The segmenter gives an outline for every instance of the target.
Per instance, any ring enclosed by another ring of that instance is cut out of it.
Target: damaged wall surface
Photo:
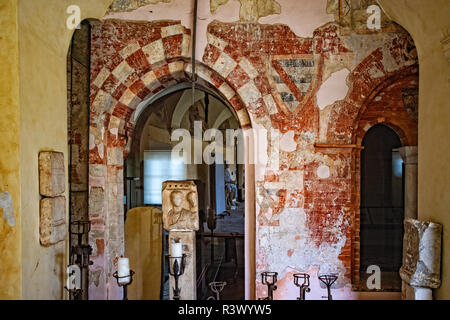
[[[276,299],[296,299],[296,288],[292,286],[292,272],[310,272],[316,283],[318,273],[334,272],[339,274],[335,298],[356,298],[351,289],[352,282],[358,281],[359,221],[359,147],[364,134],[374,124],[384,123],[396,129],[404,145],[417,145],[417,119],[404,103],[402,92],[404,87],[418,90],[418,61],[413,41],[406,31],[390,22],[377,32],[359,32],[363,23],[357,19],[347,26],[334,21],[323,24],[320,16],[311,36],[301,37],[293,31],[297,26],[286,25],[279,15],[272,15],[273,24],[254,23],[260,18],[242,18],[247,1],[241,1],[240,21],[226,22],[211,19],[205,33],[200,32],[196,37],[207,44],[200,53],[199,76],[206,85],[218,89],[236,110],[242,126],[275,133],[265,141],[266,150],[259,150],[257,155],[266,160],[256,166],[256,272],[275,271],[280,274],[279,288],[275,293]],[[89,187],[91,191],[89,202],[93,230],[90,241],[94,248],[94,265],[91,270],[98,278],[91,281],[92,298],[118,298],[111,275],[118,257],[123,253],[123,159],[134,127],[133,114],[138,105],[166,88],[189,79],[190,26],[176,20],[139,22],[116,20],[93,23],[91,63],[91,109]],[[323,10],[324,15],[333,15],[333,1],[306,1],[311,10]],[[256,297],[265,296],[265,287],[257,282]],[[165,4],[152,5],[151,17]],[[283,4],[293,5],[294,1],[277,1],[283,13]],[[316,289],[312,298],[320,299],[322,291]],[[232,4],[222,1],[216,11]],[[135,13],[142,21],[142,10]],[[133,11],[126,16],[132,21]],[[276,154],[277,159],[266,155]],[[279,160],[279,167],[272,166]]]
[[[9,62],[1,64],[1,95],[0,103],[3,116],[0,121],[8,121],[8,125],[1,125],[3,140],[7,145],[0,149],[14,153],[0,159],[0,192],[8,191],[12,195],[17,230],[10,226],[6,220],[0,218],[2,242],[0,266],[2,287],[0,291],[0,298],[61,299],[64,295],[64,270],[67,260],[62,251],[56,252],[51,248],[40,249],[38,233],[39,205],[37,172],[37,156],[40,150],[49,149],[64,151],[67,160],[67,89],[65,81],[67,73],[67,54],[73,30],[68,30],[65,23],[67,2],[58,0],[8,1],[0,8],[1,18],[8,17],[8,28],[1,28],[1,60]],[[419,219],[436,221],[443,224],[442,286],[436,292],[436,299],[449,299],[449,280],[448,227],[449,187],[450,171],[448,164],[450,153],[448,126],[450,122],[450,110],[448,103],[448,75],[450,71],[450,64],[442,48],[443,34],[448,28],[449,7],[447,0],[434,0],[432,5],[426,0],[377,0],[388,14],[410,32],[415,41],[420,62],[419,159]],[[329,22],[336,21],[333,14],[326,11],[327,1],[307,0],[277,0],[281,7],[281,13],[258,19],[259,24],[273,24],[278,23],[286,25],[299,37],[312,38],[314,30]],[[215,15],[210,14],[209,0],[201,0],[199,10],[208,12],[197,23],[205,25],[203,29],[199,28],[197,60],[201,61],[208,42],[206,32],[208,25],[215,19],[222,22],[239,22],[240,1],[231,0],[217,8]],[[278,248],[286,253],[281,268],[286,271],[275,295],[294,297],[298,295],[288,274],[297,271],[287,266],[301,264],[301,261],[290,262],[287,255],[293,246],[281,244]],[[70,2],[81,7],[82,18],[102,19],[113,0],[74,0]],[[356,38],[366,37],[374,41],[363,41],[364,51],[354,50],[354,54],[360,62],[376,49],[384,47],[376,39],[389,37],[389,32],[382,35],[365,35],[358,31]],[[320,142],[326,142],[330,125],[325,112],[331,113],[332,108],[326,106],[320,110],[319,127]],[[179,0],[150,6],[159,14],[153,16],[147,11],[148,20],[142,13],[139,20],[154,21],[164,17],[167,6]],[[317,166],[317,177],[324,179],[337,173],[328,164]],[[297,150],[297,144],[290,134],[283,138],[285,150]],[[101,269],[96,266],[92,271],[94,286],[104,286],[100,282]],[[276,175],[265,177],[264,166],[258,175],[257,181],[280,179]],[[341,79],[354,70],[337,68],[330,73],[346,70],[333,78]],[[276,112],[281,107],[267,99],[267,109]],[[345,125],[341,125],[340,132],[336,138],[347,140]],[[323,293],[317,281],[313,278],[311,291]],[[259,272],[267,259],[263,251],[263,255],[259,254]],[[145,6],[128,13],[131,21]],[[182,13],[178,12],[167,18],[181,20]],[[277,213],[277,204],[268,203]],[[334,62],[339,63],[342,54],[338,54]],[[389,58],[390,50],[381,49]],[[318,267],[311,266],[311,272],[317,272]],[[223,85],[223,92],[233,92]],[[350,81],[343,87],[353,88]],[[57,270],[57,277],[48,270]],[[303,217],[303,212],[298,210],[297,216]],[[344,248],[341,254],[352,252]],[[191,29],[190,22],[182,25]],[[307,230],[305,226],[294,232]],[[369,94],[365,89],[360,92],[365,95]],[[271,230],[277,231],[280,227],[274,226]],[[261,288],[258,295],[265,293]],[[218,39],[229,37],[221,35]],[[300,182],[296,187],[302,189]],[[113,151],[109,149],[110,158]]]
[[[0,257],[0,299],[20,299],[22,282],[21,270],[22,266],[21,251],[22,236],[20,230],[21,226],[20,203],[20,169],[17,165],[20,161],[20,114],[18,92],[19,79],[18,74],[19,64],[18,29],[18,18],[17,14],[18,6],[15,1],[8,0],[3,2],[0,8],[0,57],[1,61],[0,68],[0,110],[2,114],[0,118],[0,149],[2,153],[0,159]]]

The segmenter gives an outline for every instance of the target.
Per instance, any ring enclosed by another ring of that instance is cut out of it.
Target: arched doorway
[[[378,266],[381,271],[381,291],[401,291],[401,281],[398,272],[402,264],[403,224],[404,218],[404,194],[403,163],[399,150],[402,145],[399,137],[394,130],[383,124],[378,124],[369,129],[363,140],[364,150],[361,151],[361,167],[360,238],[360,263],[361,279],[363,284],[369,275],[365,271],[371,266]]]
[[[86,181],[83,201],[72,201],[69,215],[74,216],[79,211],[74,205],[83,204],[82,213],[92,224],[92,229],[83,236],[83,242],[93,250],[90,256],[88,291],[90,299],[122,299],[122,291],[113,275],[117,268],[117,260],[124,255],[124,189],[126,185],[123,174],[126,156],[130,151],[133,134],[138,128],[137,121],[153,102],[171,93],[192,87],[191,65],[185,55],[186,41],[177,37],[177,45],[164,48],[164,54],[155,56],[150,59],[139,50],[132,59],[128,54],[124,56],[112,51],[102,51],[105,47],[101,43],[110,41],[111,37],[97,37],[93,35],[107,35],[107,29],[117,33],[119,42],[131,40],[122,37],[118,26],[125,23],[139,30],[144,24],[133,22],[120,22],[111,20],[106,22],[89,21],[88,29],[82,38],[73,43],[83,49],[84,56],[87,60],[83,73],[78,74],[72,70],[68,70],[69,79],[82,76],[69,93],[74,101],[82,94],[85,113],[78,123],[74,119],[75,110],[69,103],[69,146],[73,160],[82,155],[83,166],[78,167],[79,161],[73,161],[70,165],[70,173],[77,173],[83,171],[82,181]],[[245,299],[255,298],[255,240],[256,228],[255,177],[254,152],[251,141],[251,120],[244,102],[234,86],[215,70],[200,62],[196,62],[196,86],[218,98],[227,105],[245,132],[245,200]],[[152,45],[161,40],[160,22],[148,22],[149,26],[159,26],[142,35],[140,39],[148,45]],[[162,23],[188,31],[178,21]],[[218,126],[227,119],[227,115],[221,114],[217,122]],[[71,189],[71,199],[78,195],[78,190]],[[79,129],[83,130],[82,137],[76,133]],[[72,179],[70,183],[73,188],[76,182]]]
[[[191,88],[182,85],[169,89],[157,99],[139,107],[135,119],[136,125],[124,167],[125,256],[130,258],[131,269],[139,271],[128,292],[130,299],[169,299],[168,268],[165,257],[168,253],[168,234],[162,229],[161,210],[162,201],[161,196],[162,182],[170,180],[192,180],[198,185],[200,229],[197,233],[197,257],[196,261],[197,277],[197,299],[205,299],[211,295],[208,284],[217,281],[223,281],[228,283],[223,292],[223,297],[230,299],[245,299],[244,249],[245,209],[245,195],[244,177],[245,173],[243,140],[235,139],[233,147],[234,161],[230,162],[207,164],[204,159],[199,163],[185,163],[184,159],[174,158],[173,149],[178,143],[178,139],[173,140],[173,133],[179,129],[190,133],[192,150],[198,133],[204,137],[209,130],[219,131],[223,141],[223,156],[226,152],[226,139],[228,131],[240,132],[240,124],[235,112],[218,94],[207,88],[197,87],[193,95]],[[208,144],[203,139],[202,155]]]

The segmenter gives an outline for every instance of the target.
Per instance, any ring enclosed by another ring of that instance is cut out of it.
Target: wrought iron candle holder
[[[75,258],[74,263],[80,266],[80,268],[87,268],[91,265],[93,265],[93,261],[90,260],[90,254],[91,256],[93,250],[91,246],[89,245],[76,245],[71,247],[71,249],[73,257]]]
[[[93,250],[91,246],[87,244],[83,244],[83,236],[88,235],[91,229],[91,221],[73,221],[71,224],[70,233],[77,236],[77,242],[75,245],[71,245],[70,250],[70,261],[71,265],[75,264],[80,268],[81,272],[80,277],[81,289],[67,289],[71,295],[71,299],[78,300],[87,299],[87,277],[89,266],[94,263],[90,260],[90,256]]]
[[[223,290],[227,284],[227,282],[210,282],[209,285],[212,292],[216,294],[216,296],[215,298],[212,296],[207,299],[209,300],[220,300],[220,294]]]
[[[180,296],[181,288],[179,288],[179,277],[183,275],[184,274],[185,266],[185,262],[186,256],[184,253],[181,257],[179,256],[170,256],[168,257],[169,261],[169,274],[174,277],[175,283],[175,285],[173,289],[173,300],[180,300]]]
[[[333,300],[331,293],[331,286],[336,282],[338,278],[336,275],[330,274],[328,275],[323,275],[319,276],[319,280],[323,283],[324,283],[327,288],[328,297],[328,300]],[[325,298],[324,296],[323,298]]]
[[[123,300],[128,300],[127,293],[127,287],[132,284],[133,279],[133,275],[136,273],[132,270],[130,270],[130,274],[129,275],[121,276],[118,275],[118,271],[116,271],[113,275],[114,278],[116,278],[118,286],[121,287],[123,287]],[[126,283],[122,283],[120,280],[120,279],[130,278],[130,281]]]
[[[300,296],[296,299],[299,300],[306,300],[306,292],[310,292],[310,287],[309,289],[310,283],[310,277],[308,274],[304,273],[300,273],[298,274],[294,274],[294,284],[298,287],[300,288]]]
[[[82,236],[83,238],[83,236],[88,234],[91,230],[91,221],[73,221],[71,224],[71,234],[77,235],[78,239],[78,243],[80,246],[83,242]]]
[[[262,279],[262,283],[263,285],[267,285],[268,289],[268,295],[266,298],[262,298],[259,300],[273,300],[273,293],[276,289],[277,291],[277,285],[276,287],[278,273],[276,272],[263,272],[261,275]]]

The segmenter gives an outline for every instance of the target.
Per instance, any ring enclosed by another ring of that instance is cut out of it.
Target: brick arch
[[[406,135],[404,130],[399,126],[391,122],[387,121],[384,119],[379,119],[379,120],[375,122],[369,126],[362,128],[361,127],[355,135],[356,141],[357,146],[362,146],[362,142],[365,136],[370,129],[377,125],[384,125],[392,129],[398,136],[402,144],[402,146],[408,146],[408,139]]]
[[[142,102],[138,109],[134,110],[135,115],[130,121],[130,125],[133,129],[128,131],[127,134],[128,143],[124,153],[128,153],[132,150],[136,150],[138,147],[136,144],[145,124],[145,119],[148,119],[151,113],[155,111],[153,104],[159,100],[164,98],[166,95],[175,91],[191,89],[190,75],[184,72],[184,74],[177,79],[180,81],[175,87],[170,87],[164,88],[160,91],[154,94],[149,98]],[[232,117],[234,116],[243,129],[247,129],[251,128],[250,118],[246,108],[236,93],[230,101],[217,89],[227,82],[217,82],[214,86],[214,83],[207,81],[198,76],[197,80],[196,89],[209,92],[209,93],[214,95],[224,103],[227,107],[227,111]],[[204,72],[214,73],[214,71],[204,67],[199,64],[198,66],[201,74],[204,76]],[[185,68],[190,69],[190,63],[186,63]]]
[[[403,145],[406,146],[411,143],[417,144],[418,137],[417,131],[418,123],[414,120],[405,114],[405,108],[402,111],[391,114],[382,110],[376,112],[377,117],[371,117],[366,116],[371,106],[375,110],[376,98],[382,103],[385,95],[391,100],[397,100],[398,104],[404,107],[403,101],[399,101],[398,92],[401,88],[412,87],[418,87],[418,70],[417,66],[412,66],[397,73],[389,78],[374,89],[365,103],[361,107],[356,118],[354,119],[352,137],[351,143],[361,146],[362,140],[369,129],[376,124],[385,124],[394,130],[400,138]],[[392,104],[394,102],[388,101]]]
[[[372,102],[382,91],[403,79],[413,76],[418,76],[419,68],[417,64],[405,67],[393,72],[386,71],[382,63],[383,52],[379,49],[376,50],[359,64],[350,75],[350,80],[352,87],[345,100],[336,102],[335,107],[330,115],[329,126],[327,132],[327,141],[338,144],[348,144],[355,143],[355,133],[353,129],[356,127],[361,116]],[[374,70],[380,71],[383,76],[373,77],[371,73]]]
[[[162,93],[173,86],[190,81],[190,76],[191,64],[184,59],[180,58],[172,61],[168,61],[163,64],[158,64],[156,68],[150,68],[143,74],[141,78],[132,83],[129,88],[125,89],[123,95],[107,115],[108,119],[107,124],[108,139],[111,139],[111,145],[125,147],[130,137],[132,137],[135,126],[134,116],[138,105],[144,105],[151,101],[153,97]],[[250,118],[246,107],[239,96],[228,83],[211,69],[199,63],[197,65],[198,75],[197,82],[200,88],[202,87],[210,89],[233,110],[242,128],[247,129],[251,127]],[[150,83],[146,84],[142,79],[153,79]],[[126,105],[120,99],[130,104]],[[123,99],[124,95],[129,95]],[[152,90],[149,88],[156,88]]]
[[[124,253],[123,219],[123,170],[127,144],[135,129],[134,113],[139,105],[161,94],[166,90],[178,84],[190,81],[190,74],[192,67],[187,56],[188,50],[189,31],[176,21],[163,21],[143,23],[123,21],[107,20],[103,22],[94,22],[92,28],[90,104],[89,186],[89,217],[92,222],[92,230],[89,241],[93,248],[91,272],[98,280],[89,285],[89,295],[94,299],[120,299],[121,292],[112,276],[118,259]],[[236,115],[242,128],[247,129],[252,128],[247,103],[235,89],[237,85],[221,76],[219,72],[201,63],[197,63],[198,84],[215,92],[228,104]],[[252,296],[255,271],[246,281],[246,289]],[[249,182],[248,191],[248,204],[253,203],[251,193],[254,188]],[[253,222],[254,209],[249,205],[249,220]],[[254,231],[248,234],[250,243],[254,241]],[[254,262],[249,260],[249,270],[253,270]],[[254,252],[248,252],[247,256],[254,256]],[[251,176],[252,167],[247,170]],[[246,181],[251,181],[250,175]]]
[[[418,86],[418,70],[417,65],[403,69],[388,78],[377,86],[370,94],[353,121],[352,129],[351,143],[360,147],[367,132],[376,125],[381,124],[389,127],[398,135],[403,146],[416,145],[418,138],[418,123],[407,114],[401,95],[401,88],[411,86]],[[359,247],[360,239],[360,200],[361,178],[361,149],[357,148],[352,150],[352,192],[353,230],[353,234],[351,238],[352,276],[353,283],[357,289],[360,285],[360,251]],[[387,108],[380,108],[382,104],[387,104]],[[395,112],[391,112],[391,108],[396,108]]]

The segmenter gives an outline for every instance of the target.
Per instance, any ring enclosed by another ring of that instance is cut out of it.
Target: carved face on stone
[[[174,207],[180,207],[182,205],[183,199],[183,193],[179,191],[173,191],[171,194],[171,201]]]
[[[197,231],[199,227],[198,216],[198,199],[196,186],[193,181],[167,181],[163,183],[162,194],[163,223],[165,230],[169,231],[174,230],[188,230]]]
[[[198,206],[197,200],[197,196],[195,192],[190,192],[189,194],[188,192],[187,198],[189,202],[191,209],[196,209]]]

